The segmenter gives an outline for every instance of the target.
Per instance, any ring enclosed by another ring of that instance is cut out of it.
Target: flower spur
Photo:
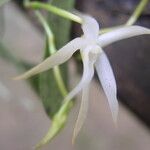
[[[76,123],[74,131],[73,140],[77,136],[85,120],[88,108],[88,95],[89,91],[90,83],[94,75],[94,66],[96,69],[96,71],[101,82],[104,91],[108,100],[114,122],[118,121],[117,120],[118,111],[117,90],[115,78],[110,64],[108,59],[105,53],[102,48],[114,42],[124,39],[139,35],[146,34],[150,34],[150,30],[146,28],[138,26],[128,26],[119,28],[105,34],[99,35],[99,25],[95,19],[89,16],[82,16],[83,21],[82,26],[83,33],[84,33],[82,37],[75,38],[59,50],[56,53],[49,57],[41,63],[25,73],[15,78],[16,80],[21,79],[25,79],[54,67],[54,66],[59,65],[63,63],[69,59],[77,50],[80,50],[81,55],[83,63],[83,75],[81,80],[75,88],[66,96],[65,100],[71,100],[76,94],[82,90],[82,98],[81,105],[78,117]]]

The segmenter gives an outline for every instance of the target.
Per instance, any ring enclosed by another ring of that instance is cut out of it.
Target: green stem
[[[101,34],[112,31],[112,30],[125,26],[129,26],[134,24],[140,16],[142,12],[146,6],[148,4],[149,0],[141,0],[141,2],[139,3],[134,11],[130,17],[125,24],[117,26],[107,28],[103,28],[100,30],[100,34]]]
[[[106,28],[102,28],[100,31],[100,34],[105,34],[103,33],[109,32],[115,29],[121,28],[122,27],[126,25],[119,25],[117,26],[110,27]]]
[[[63,97],[66,97],[68,93],[63,81],[62,76],[60,70],[58,66],[56,66],[56,68],[55,66],[53,70],[55,78],[61,93]]]
[[[50,4],[46,4],[39,2],[30,2],[29,0],[25,0],[25,6],[29,8],[30,7],[34,9],[44,9],[53,13],[60,16],[76,22],[81,24],[82,23],[82,19],[80,17],[73,14],[67,11],[51,5]],[[141,2],[140,2],[131,16],[125,24],[121,25],[108,28],[102,28],[100,32],[100,34],[102,34],[113,30],[114,29],[127,25],[127,26],[132,25],[136,22],[139,17],[146,6],[148,4],[149,0],[141,0]]]
[[[56,52],[55,42],[54,41],[54,37],[52,32],[47,22],[44,18],[40,12],[37,11],[35,12],[37,16],[39,19],[39,20],[43,26],[47,35],[49,43],[49,52],[51,55]],[[65,97],[67,94],[68,93],[64,83],[62,77],[60,70],[58,66],[54,67],[53,70],[54,76],[60,91],[63,97]]]
[[[131,16],[128,20],[126,24],[127,25],[129,26],[134,24],[137,20],[141,14],[147,4],[148,4],[149,0],[141,0],[141,2],[140,2]]]
[[[51,127],[49,128],[48,132],[43,138],[37,145],[35,148],[37,149],[41,149],[42,145],[43,146],[52,140],[61,130],[65,125],[67,121],[68,115],[73,105],[73,101],[67,100],[65,101],[64,101],[59,109],[55,114],[52,119]],[[52,54],[56,52],[55,44],[54,39],[53,33],[52,32],[47,22],[43,16],[38,12],[36,12],[37,15],[45,30],[48,38],[48,45],[49,53]],[[54,75],[59,88],[63,96],[65,97],[67,94],[68,93],[65,87],[65,85],[62,79],[61,74],[58,66],[53,69],[55,75]]]
[[[41,141],[37,144],[35,148],[36,150],[40,150],[42,146],[43,146],[52,140],[59,132],[65,125],[67,120],[68,114],[70,111],[73,105],[73,101],[67,100],[66,100],[61,107],[54,117],[52,121],[51,127],[49,129],[47,133]]]
[[[30,8],[37,9],[43,9],[51,12],[57,15],[68,19],[76,22],[81,24],[82,23],[82,19],[78,16],[67,11],[63,9],[53,6],[49,4],[47,4],[40,2],[30,2],[29,0],[25,0],[25,1],[24,5],[29,8],[32,7]]]

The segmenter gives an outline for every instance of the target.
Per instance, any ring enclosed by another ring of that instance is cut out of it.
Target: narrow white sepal
[[[104,47],[108,45],[117,41],[121,41],[119,40],[125,39],[136,36],[146,34],[150,34],[150,29],[144,27],[138,26],[125,26],[127,27],[123,27],[116,29],[113,30],[113,31],[103,34],[99,36],[98,42],[101,47]]]
[[[83,38],[77,38],[71,41],[59,50],[54,54],[43,61],[43,62],[36,66],[31,69],[23,74],[14,78],[15,80],[24,79],[28,78],[32,76],[47,70],[54,67],[54,66],[59,65],[63,63],[69,59],[77,49],[80,49],[84,44],[83,40],[81,39]]]
[[[118,110],[117,92],[116,82],[115,79],[111,66],[107,57],[105,53],[103,51],[99,56],[98,60],[97,60],[95,65],[96,69],[99,79],[100,80],[104,91],[108,100],[112,115],[113,119],[115,123],[117,122]]]
[[[99,25],[97,21],[92,17],[85,15],[80,16],[83,18],[82,31],[83,29],[84,35],[86,38],[94,39],[94,40],[98,37],[99,31]]]
[[[89,92],[90,84],[86,86],[82,91],[82,99],[80,109],[77,120],[75,126],[72,139],[72,143],[74,143],[75,140],[80,131],[80,130],[82,127],[86,118],[88,110],[89,100]]]
[[[91,62],[89,60],[89,54],[87,53],[86,52],[84,56],[84,54],[82,55],[83,59],[83,75],[81,80],[78,84],[65,98],[65,100],[70,100],[78,93],[90,83],[93,77],[94,73],[94,69],[93,62],[91,65]]]

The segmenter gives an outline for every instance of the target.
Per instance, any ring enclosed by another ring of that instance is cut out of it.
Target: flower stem
[[[117,26],[110,27],[106,28],[102,28],[100,31],[100,34],[105,34],[103,33],[109,32],[115,29],[121,28],[122,27],[126,25],[119,25]]]
[[[141,0],[139,4],[137,6],[132,14],[125,24],[117,26],[106,28],[104,28],[100,30],[100,34],[102,34],[113,30],[124,26],[129,26],[134,24],[140,16],[142,12],[146,6],[148,4],[149,0]]]
[[[43,26],[47,35],[49,44],[48,43],[49,47],[49,52],[51,55],[56,52],[55,42],[54,41],[54,37],[52,32],[47,22],[39,11],[37,11],[35,12],[39,20]],[[54,76],[60,91],[63,97],[65,97],[67,94],[68,93],[64,83],[62,77],[60,70],[61,69],[57,66],[56,65],[53,69]]]
[[[33,2],[28,1],[30,0],[25,0],[24,3],[24,5],[28,8],[39,9],[43,9],[51,12],[57,15],[65,18],[76,22],[81,24],[82,23],[82,19],[78,16],[65,10],[54,6],[50,4],[46,4],[41,2],[35,2],[37,1]]]
[[[42,145],[43,146],[52,140],[61,130],[65,125],[66,124],[68,115],[73,105],[73,101],[67,100],[65,101],[63,101],[62,105],[58,111],[54,116],[52,119],[51,127],[49,129],[47,133],[43,138],[36,146],[35,148],[36,150],[41,149]],[[48,40],[48,45],[49,53],[52,54],[56,52],[55,44],[54,40],[54,36],[51,30],[49,25],[46,20],[43,16],[39,11],[37,11],[35,12],[38,18],[45,30]],[[55,78],[56,81],[60,91],[63,97],[65,97],[66,96],[68,92],[67,91],[64,83],[62,78],[60,70],[58,66],[57,66],[55,67],[54,67],[53,71]]]
[[[141,2],[139,3],[135,9],[135,10],[131,16],[128,20],[126,24],[126,25],[130,25],[129,26],[134,24],[137,20],[146,6],[148,4],[149,0],[141,0]]]
[[[54,6],[49,4],[45,4],[41,2],[30,2],[29,0],[25,0],[24,3],[25,6],[29,8],[38,9],[44,9],[53,13],[60,16],[73,21],[81,24],[82,23],[82,19],[78,16],[65,10]],[[127,25],[127,26],[132,25],[136,22],[139,17],[146,6],[148,4],[149,0],[141,0],[141,2],[140,2],[131,16],[125,24],[121,25],[108,28],[102,28],[100,32],[100,34],[102,34],[113,30],[114,29]]]
[[[67,100],[66,100],[61,107],[54,117],[53,117],[51,126],[48,131],[47,133],[40,142],[36,145],[35,149],[38,150],[40,150],[42,146],[43,146],[51,141],[60,131],[65,125],[67,121],[68,114],[70,111],[73,105],[73,101]]]

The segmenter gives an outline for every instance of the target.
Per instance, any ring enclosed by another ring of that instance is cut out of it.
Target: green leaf
[[[53,70],[52,69],[48,71],[40,74],[39,85],[39,89],[41,98],[45,109],[49,117],[52,118],[59,109],[62,103],[62,101],[64,98],[62,94],[61,94],[55,79]],[[61,73],[63,77],[64,81],[67,81],[67,69],[66,64],[62,64],[64,65],[60,66]],[[48,43],[46,40],[45,57],[49,56]]]
[[[48,131],[47,133],[41,141],[36,145],[36,149],[39,149],[46,144],[52,140],[61,130],[65,125],[67,121],[68,115],[73,105],[73,101],[67,100],[69,101],[65,101],[65,102],[61,107],[59,110],[54,116],[52,120],[52,122],[51,126]]]
[[[39,85],[39,89],[42,101],[45,109],[49,117],[52,118],[57,113],[61,106],[64,98],[61,94],[60,92],[57,84],[54,77],[53,71],[52,69],[48,71],[41,74],[40,76]],[[58,16],[51,14],[49,14],[47,18],[55,37],[55,40],[57,49],[58,49],[64,45],[69,41],[70,33],[70,28],[71,24],[70,21],[67,20]],[[63,1],[59,0],[53,0],[52,4],[56,6],[60,7],[66,10],[71,9],[73,8],[73,4],[74,4],[73,0],[67,0]],[[68,79],[67,74],[67,66],[68,65],[64,64],[60,66],[60,70],[62,74],[63,78],[63,79],[67,85],[67,80]],[[45,54],[45,58],[49,56],[48,46],[48,42],[46,42]]]

